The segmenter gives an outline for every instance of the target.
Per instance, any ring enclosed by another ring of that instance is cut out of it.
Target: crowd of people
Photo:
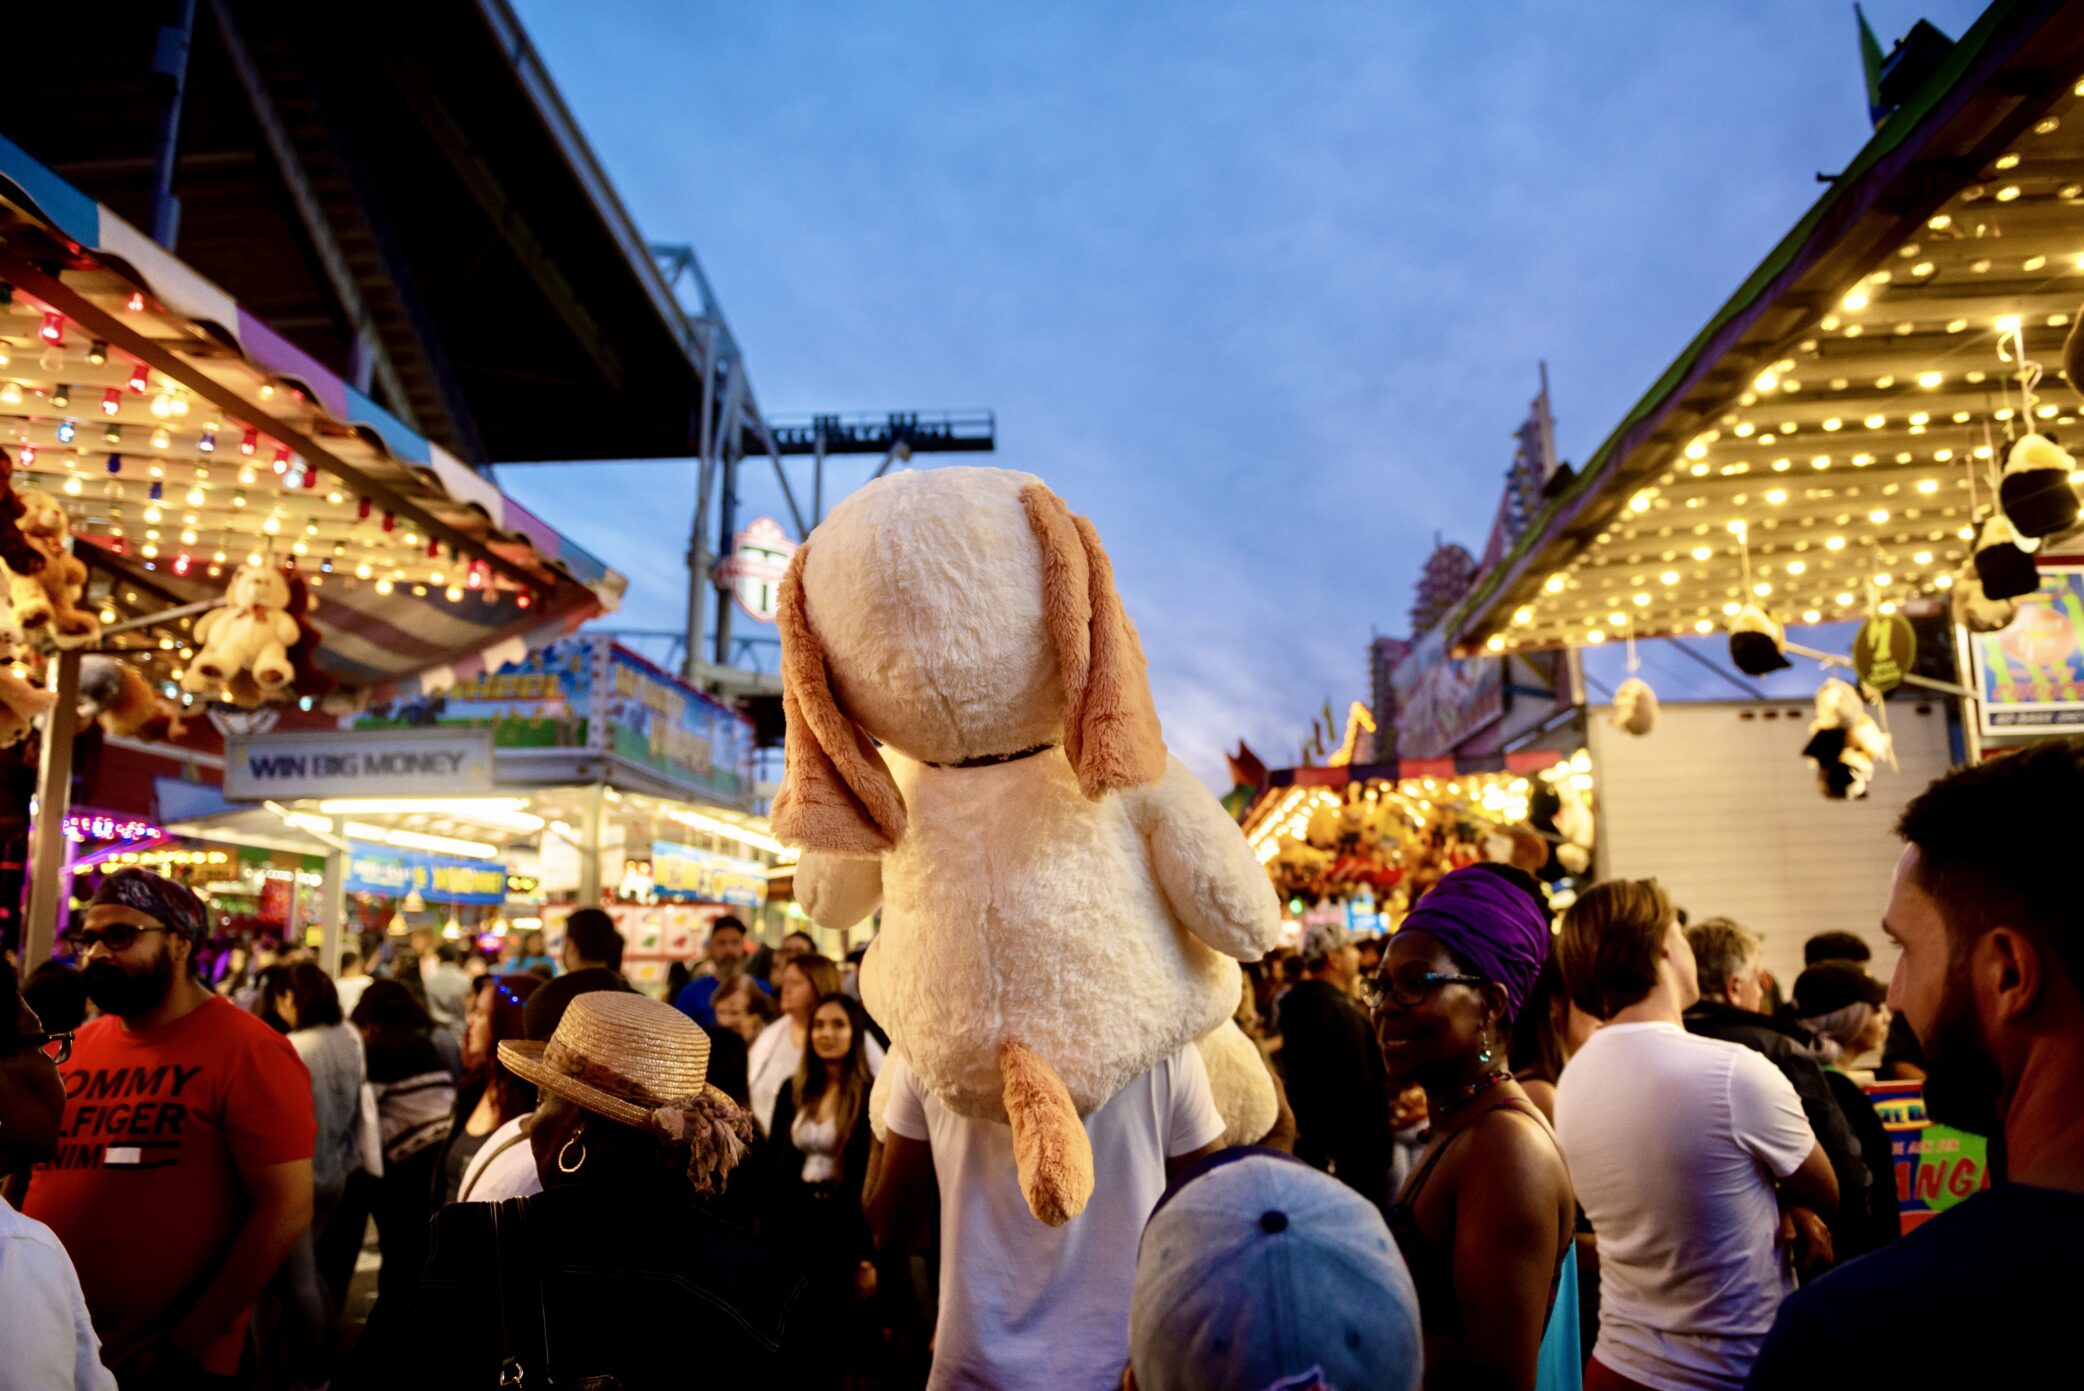
[[[660,1386],[761,1377],[774,1386],[1770,1389],[1956,1375],[1994,1381],[2058,1364],[2058,1311],[2084,1280],[2084,938],[2058,856],[2030,853],[2014,827],[2064,825],[2084,799],[2084,740],[2054,741],[1942,778],[1909,806],[1884,930],[1901,948],[1892,983],[1875,979],[1857,933],[1817,932],[1789,990],[1763,970],[1760,936],[1728,918],[1690,916],[1653,880],[1595,883],[1556,920],[1536,880],[1490,863],[1447,873],[1385,940],[1322,924],[1248,971],[1237,1014],[1283,1094],[1279,1120],[1256,1144],[1230,1148],[1201,1054],[1184,1047],[1084,1119],[1100,1181],[1085,1212],[1057,1227],[1036,1221],[1015,1182],[1015,1139],[1003,1120],[956,1113],[924,1087],[859,1004],[855,961],[833,962],[802,932],[761,948],[734,917],[715,921],[702,958],[653,999],[621,974],[622,939],[605,912],[574,912],[557,962],[528,940],[495,962],[428,935],[330,974],[297,953],[255,952],[205,965],[207,913],[188,889],[140,869],[106,875],[59,961],[0,973],[0,1387]],[[1868,1061],[1885,1076],[1921,1079],[1930,1116],[1989,1139],[1994,1185],[1905,1234],[1889,1137],[1859,1081]],[[358,1334],[342,1316],[354,1274],[376,1257],[376,1305]]]

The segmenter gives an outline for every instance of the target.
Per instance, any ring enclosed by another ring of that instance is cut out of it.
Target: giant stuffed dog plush
[[[1093,1189],[1092,1153],[1081,1119],[1181,1046],[1199,1040],[1231,1138],[1257,1139],[1275,1122],[1276,1095],[1255,1050],[1230,1021],[1240,999],[1239,960],[1256,959],[1275,943],[1280,915],[1270,881],[1221,805],[1164,747],[1140,649],[1095,530],[1032,475],[982,467],[903,473],[871,483],[841,503],[795,554],[778,594],[788,761],[772,815],[777,836],[806,850],[795,876],[796,896],[816,923],[844,929],[882,905],[882,926],[861,968],[862,999],[926,1087],[958,1114],[1010,1122],[1022,1191],[1037,1218],[1058,1225],[1082,1210]]]

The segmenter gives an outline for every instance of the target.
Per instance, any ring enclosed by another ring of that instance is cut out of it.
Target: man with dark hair
[[[183,885],[128,867],[103,879],[81,926],[64,934],[102,1017],[82,1027],[64,1073],[67,1102],[57,1154],[34,1172],[26,1212],[55,1230],[75,1262],[110,1364],[124,1385],[201,1385],[236,1372],[249,1308],[312,1219],[315,1122],[310,1077],[288,1041],[257,1018],[209,992],[194,973],[194,952],[207,927],[204,905]]]
[[[599,908],[582,908],[573,912],[567,920],[564,944],[561,955],[562,969],[568,973],[593,968],[619,972],[624,950],[624,940],[612,917]]]
[[[1852,1120],[1839,1105],[1823,1069],[1811,1052],[1808,1036],[1797,1025],[1765,1013],[1760,937],[1727,918],[1706,918],[1686,928],[1686,935],[1696,961],[1700,999],[1684,1011],[1684,1025],[1691,1034],[1743,1045],[1765,1056],[1793,1086],[1811,1128],[1828,1157],[1839,1188],[1839,1207],[1829,1222],[1834,1258],[1841,1261],[1867,1250],[1870,1242],[1864,1221],[1871,1179]]]
[[[1354,1000],[1359,981],[1359,953],[1353,936],[1339,923],[1318,923],[1305,934],[1301,954],[1305,976],[1281,998],[1278,1017],[1284,1045],[1277,1056],[1297,1129],[1295,1156],[1334,1175],[1386,1213],[1390,1199],[1389,1178],[1393,1154],[1390,1121],[1390,1091],[1379,1039],[1366,1011]]]
[[[16,1179],[54,1151],[67,1097],[57,1061],[70,1055],[74,1026],[41,1019],[18,988],[13,962],[0,955],[0,1326],[6,1333],[4,1354],[0,1354],[0,1387],[12,1391],[63,1391],[116,1391],[116,1383],[102,1363],[100,1345],[73,1266],[61,1242],[46,1225],[18,1213],[6,1199]]]
[[[1749,1383],[1757,1388],[1843,1387],[1849,1380],[2016,1385],[2043,1383],[2072,1359],[2074,1306],[2084,1283],[2084,1009],[2084,927],[2078,915],[2074,866],[2062,851],[2084,807],[2084,737],[2040,743],[1942,777],[1907,807],[1897,829],[1906,842],[1882,926],[1901,949],[1887,1003],[1911,1021],[1926,1058],[1925,1108],[1933,1120],[1990,1137],[1993,1186],[1956,1204],[1888,1247],[1807,1287],[1787,1303]],[[1946,1318],[1904,1322],[1900,1317],[1943,1282],[1948,1290]]]
[[[1804,944],[1804,968],[1828,961],[1842,961],[1864,964],[1871,960],[1872,950],[1869,944],[1857,934],[1845,931],[1828,931],[1811,936]]]
[[[742,921],[733,915],[723,913],[712,922],[705,952],[711,972],[690,981],[673,999],[673,1004],[714,1036],[718,1032],[713,1001],[718,988],[742,973],[746,963],[746,929]],[[768,989],[764,982],[756,982],[762,990]]]

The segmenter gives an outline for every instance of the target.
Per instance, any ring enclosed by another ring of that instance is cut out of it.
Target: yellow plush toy
[[[788,770],[772,809],[775,834],[807,851],[795,872],[796,896],[816,923],[848,928],[882,905],[882,926],[860,970],[862,1000],[925,1087],[958,1115],[1009,1122],[1020,1187],[1033,1214],[1055,1226],[1083,1210],[1096,1181],[1082,1118],[1188,1043],[1198,1042],[1231,1135],[1256,1140],[1274,1124],[1276,1096],[1257,1051],[1230,1020],[1241,990],[1238,961],[1258,958],[1276,942],[1280,913],[1269,879],[1217,799],[1164,748],[1141,653],[1095,530],[1034,476],[996,469],[951,468],[887,476],[848,497],[796,552],[778,593]]]
[[[25,574],[6,569],[15,620],[30,635],[47,628],[55,645],[66,648],[91,646],[100,639],[100,620],[77,605],[87,578],[86,565],[68,552],[69,524],[62,506],[49,493],[35,487],[14,490],[23,507],[20,529],[26,542],[46,560],[39,573]]]
[[[185,689],[198,690],[230,685],[240,673],[250,671],[252,679],[263,693],[276,691],[289,683],[295,675],[287,650],[298,639],[298,625],[287,610],[291,592],[286,576],[265,562],[242,564],[232,575],[224,608],[213,609],[197,621],[194,632],[200,648],[181,681]]]
[[[46,713],[56,701],[54,693],[14,675],[11,665],[0,665],[0,748],[9,747],[26,737],[34,719]],[[28,655],[26,638],[9,605],[0,598],[0,663],[10,664]]]

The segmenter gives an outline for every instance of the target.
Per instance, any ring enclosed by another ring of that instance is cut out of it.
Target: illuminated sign
[[[719,588],[728,588],[741,610],[756,621],[775,623],[779,585],[799,544],[785,534],[774,518],[760,517],[735,536],[731,554],[718,561],[712,572]]]
[[[229,801],[285,800],[316,797],[451,796],[482,794],[493,785],[493,741],[489,729],[436,728],[241,736],[227,739],[223,791]]]
[[[736,858],[688,846],[656,841],[651,849],[655,891],[660,898],[692,899],[755,908],[764,902],[766,889],[765,867],[757,861]]]
[[[458,859],[351,841],[344,883],[347,890],[401,899],[418,894],[423,900],[453,904],[501,904],[507,897],[507,874],[503,865],[481,861]]]
[[[166,839],[166,834],[162,827],[145,820],[113,813],[90,811],[77,811],[66,815],[63,824],[63,834],[67,840],[83,843],[89,841],[141,841]]]

